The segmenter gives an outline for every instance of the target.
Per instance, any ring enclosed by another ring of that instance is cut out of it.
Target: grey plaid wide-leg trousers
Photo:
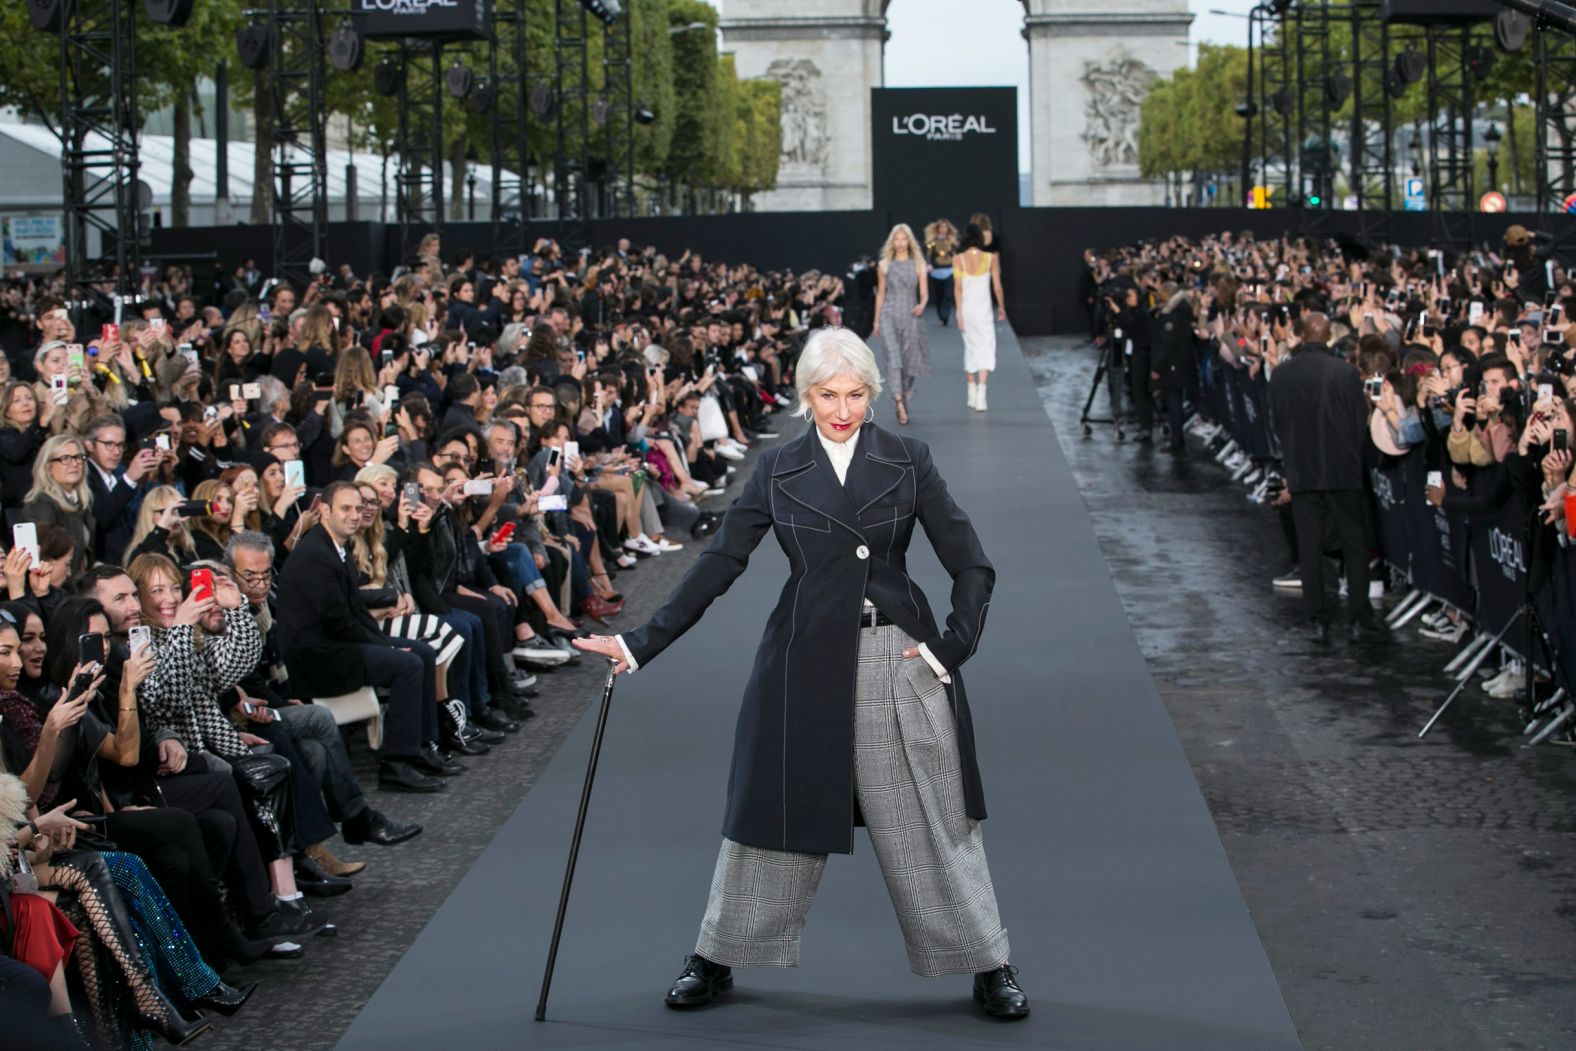
[[[1010,958],[1007,934],[1001,924],[979,823],[967,817],[957,749],[955,723],[945,689],[922,658],[904,660],[900,654],[915,642],[896,625],[861,629],[855,710],[855,777],[858,801],[903,934],[912,972],[925,976],[980,972],[1000,966]],[[826,862],[826,855],[760,849],[723,839],[695,952],[712,961],[730,966],[797,966],[802,929]]]

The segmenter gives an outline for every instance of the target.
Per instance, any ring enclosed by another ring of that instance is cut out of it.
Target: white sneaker
[[[1491,692],[1497,688],[1501,687],[1507,682],[1519,675],[1520,670],[1517,663],[1513,662],[1502,667],[1499,672],[1482,684],[1483,690]]]
[[[638,558],[631,554],[624,553],[619,555],[616,561],[617,565],[621,568],[631,568],[638,564]]]
[[[665,538],[652,541],[661,552],[670,552],[682,550],[683,544],[673,542]]]
[[[977,383],[973,381],[967,381],[967,407],[971,409],[977,408],[977,391],[978,393]]]
[[[1369,597],[1371,601],[1383,600],[1384,592],[1384,581],[1375,579],[1370,581],[1369,590]]]
[[[744,459],[744,452],[732,445],[724,445],[719,441],[715,447],[716,454],[722,456],[727,459],[738,461]]]
[[[571,655],[561,649],[547,645],[539,639],[534,638],[526,641],[517,641],[512,651],[512,655],[516,660],[533,662],[545,665],[558,665],[569,662]]]
[[[699,495],[707,497],[722,495],[726,493],[726,488],[722,486],[714,486],[707,489]]]
[[[1492,697],[1503,700],[1515,698],[1525,693],[1527,682],[1524,671],[1519,671],[1495,685],[1485,687],[1485,691]]]
[[[980,385],[977,390],[975,407],[976,411],[982,412],[987,411],[987,389],[984,385]]]
[[[662,549],[643,533],[623,541],[623,546],[628,550],[640,552],[653,556],[662,554]]]
[[[1278,589],[1301,590],[1300,569],[1293,566],[1289,571],[1282,575],[1273,579],[1272,586]]]
[[[1458,624],[1451,624],[1447,619],[1444,625],[1436,625],[1426,626],[1420,629],[1419,634],[1426,638],[1452,643],[1458,642],[1463,638],[1466,631],[1466,625],[1464,621]]]

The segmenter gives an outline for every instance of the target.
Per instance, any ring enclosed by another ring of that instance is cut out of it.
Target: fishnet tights
[[[53,887],[74,892],[92,930],[97,946],[112,959],[124,978],[139,1014],[155,1024],[168,1022],[168,1002],[157,988],[151,968],[139,953],[128,924],[117,923],[112,906],[105,902],[102,889],[85,873],[76,868],[68,861],[55,863],[51,883]],[[92,999],[99,1000],[106,984],[96,980],[96,962],[92,951],[76,953],[85,988],[98,993]],[[102,1023],[108,1024],[109,1004],[96,1002],[91,1006]],[[79,939],[79,949],[86,940]],[[126,916],[123,907],[119,915]]]

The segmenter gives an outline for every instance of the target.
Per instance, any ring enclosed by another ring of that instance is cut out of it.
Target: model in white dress
[[[957,316],[964,343],[964,366],[968,382],[969,407],[984,412],[986,408],[986,387],[988,373],[996,369],[996,339],[995,324],[999,311],[992,301],[993,286],[999,286],[999,278],[994,269],[996,254],[986,251],[976,249],[957,255],[954,259],[954,277],[956,284]]]

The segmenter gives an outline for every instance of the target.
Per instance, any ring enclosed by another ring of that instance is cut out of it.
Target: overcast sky
[[[1029,162],[1028,67],[1026,43],[1021,36],[1024,8],[1020,0],[893,0],[887,14],[891,37],[885,50],[885,79],[888,87],[961,86],[1016,86],[1019,90],[1019,145],[1020,169],[1027,170]],[[1255,0],[1188,0],[1194,16],[1191,41],[1245,44],[1246,24],[1243,19],[1208,14],[1210,8],[1247,13]],[[726,0],[707,0],[726,15]],[[1090,9],[1098,10],[1107,0],[1089,0]],[[785,12],[793,10],[793,0],[784,0]]]

